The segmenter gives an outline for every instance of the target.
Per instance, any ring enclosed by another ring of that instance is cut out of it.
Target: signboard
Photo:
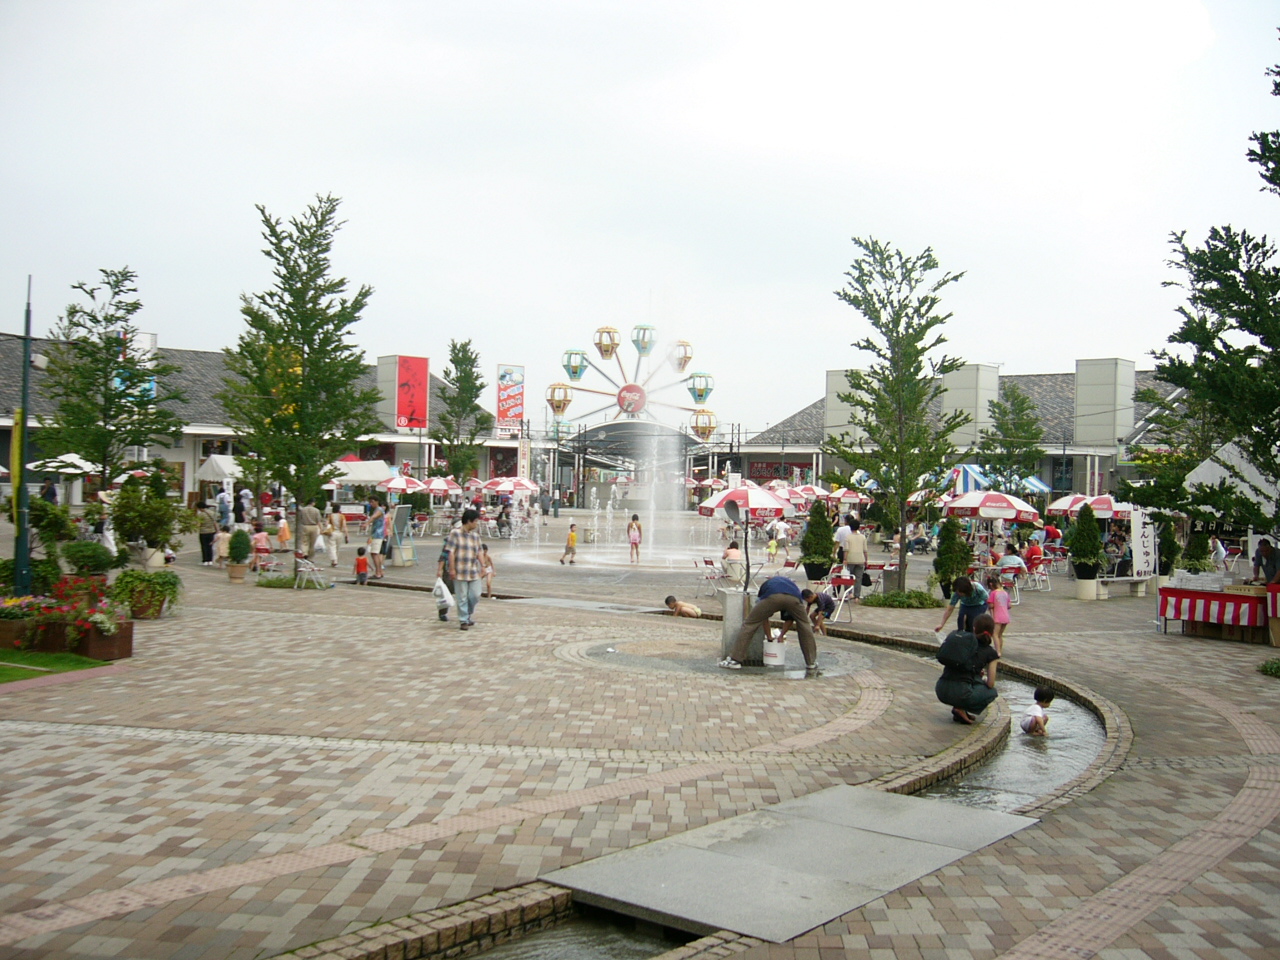
[[[499,364],[497,379],[496,430],[497,436],[512,436],[520,434],[520,421],[524,419],[525,368],[521,365]]]
[[[429,385],[428,358],[404,356],[397,356],[395,423],[396,428],[425,429],[428,425],[429,399]]]
[[[756,481],[776,479],[782,479],[794,483],[807,476],[811,469],[810,463],[785,463],[777,461],[753,461],[748,464],[748,478]]]
[[[1157,548],[1155,528],[1147,519],[1142,511],[1134,508],[1131,517],[1133,568],[1132,575],[1136,577],[1151,577],[1157,574]]]

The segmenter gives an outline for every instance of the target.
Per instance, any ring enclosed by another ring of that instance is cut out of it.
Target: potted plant
[[[172,607],[178,600],[183,586],[180,577],[173,571],[165,569],[151,571],[135,570],[124,570],[117,577],[108,592],[110,598],[128,607],[134,619],[155,619],[161,616],[166,603]]]
[[[973,561],[972,550],[962,533],[960,522],[955,517],[948,517],[942,524],[939,531],[936,555],[932,565],[944,598],[950,598],[951,584],[954,579],[967,573]]]
[[[1166,585],[1181,555],[1182,547],[1178,542],[1171,526],[1165,523],[1161,528],[1158,537],[1157,549],[1158,553],[1157,568],[1157,588]]]
[[[157,466],[152,466],[155,471],[146,485],[137,478],[128,479],[114,498],[110,509],[116,535],[128,543],[142,545],[141,556],[147,566],[162,567],[164,563],[164,547],[168,545],[176,549],[182,544],[173,538],[180,532],[189,533],[196,529],[198,522],[196,515],[168,496],[168,475]]]
[[[228,568],[229,580],[233,583],[244,583],[249,559],[252,552],[252,544],[249,534],[242,529],[237,529],[232,533],[228,546]]]
[[[127,550],[113,555],[103,544],[93,541],[72,541],[62,545],[61,550],[62,559],[71,567],[74,574],[83,577],[96,576],[105,578],[108,571],[125,566],[129,560]]]
[[[834,541],[833,528],[825,505],[816,499],[810,508],[808,525],[800,544],[802,553],[800,560],[804,567],[808,580],[813,581],[821,580],[829,574],[832,564],[834,549]]]
[[[22,644],[24,648],[48,652],[75,652],[92,659],[111,660],[126,658],[132,656],[132,626],[123,607],[106,598],[104,584],[92,578],[65,577],[53,586],[53,597],[33,598],[31,614]]]
[[[1072,563],[1077,585],[1077,598],[1083,600],[1097,600],[1097,576],[1106,560],[1098,524],[1091,507],[1086,503],[1081,508],[1075,523],[1066,536],[1066,544]]]

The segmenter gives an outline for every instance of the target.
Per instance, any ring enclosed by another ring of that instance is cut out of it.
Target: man
[[[854,599],[856,603],[860,600],[864,572],[869,561],[868,544],[866,536],[861,532],[861,523],[850,515],[847,522],[849,532],[844,541],[844,563],[847,575],[854,577]]]
[[[313,497],[307,501],[297,512],[297,520],[300,530],[300,542],[299,547],[304,556],[310,559],[314,550],[314,546],[320,531],[321,515]]]
[[[57,506],[58,500],[58,494],[56,485],[52,477],[46,476],[39,492],[40,499]]]
[[[1044,542],[1048,545],[1057,546],[1061,546],[1063,537],[1061,531],[1052,523],[1047,523],[1044,528]]]
[[[822,674],[817,665],[816,643],[801,590],[793,581],[784,576],[779,575],[766,580],[759,589],[757,602],[744,620],[730,655],[717,664],[723,669],[740,669],[752,636],[775,613],[781,613],[783,621],[791,620],[795,623],[806,665],[807,675],[816,676]]]
[[[1267,538],[1263,538],[1259,541],[1257,550],[1253,558],[1253,579],[1268,584],[1280,582],[1280,555],[1276,552]]]
[[[446,540],[448,552],[448,574],[453,583],[461,630],[465,631],[474,625],[473,615],[481,593],[482,573],[481,554],[481,540],[478,530],[479,512],[472,507],[462,514],[461,523],[450,532]]]
[[[215,497],[215,503],[218,509],[220,526],[229,526],[231,522],[232,497],[224,486]]]

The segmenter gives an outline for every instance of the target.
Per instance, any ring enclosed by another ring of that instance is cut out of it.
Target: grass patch
[[[1280,658],[1274,658],[1262,662],[1258,667],[1259,672],[1272,677],[1280,678]]]
[[[926,592],[918,590],[913,590],[904,592],[897,591],[880,594],[874,594],[862,596],[862,606],[904,609],[922,609],[935,608],[943,606],[943,601]]]
[[[295,577],[291,575],[281,575],[265,575],[258,578],[256,582],[256,586],[272,589],[293,589],[295,585]],[[312,581],[303,582],[301,589],[324,589],[325,587]]]
[[[54,673],[70,672],[104,665],[102,661],[95,660],[70,653],[46,653],[17,650],[0,650],[0,683],[4,683],[29,679]],[[24,669],[24,667],[38,667],[38,670]]]

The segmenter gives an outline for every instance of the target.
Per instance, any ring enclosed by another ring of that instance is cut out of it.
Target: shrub
[[[821,501],[815,500],[810,509],[807,529],[800,543],[802,553],[800,563],[831,563],[833,558],[834,544],[833,528],[826,507]]]
[[[1094,572],[1107,561],[1103,549],[1099,527],[1091,507],[1087,502],[1081,508],[1075,523],[1067,533],[1065,539],[1069,554],[1076,568],[1077,577],[1081,579],[1092,579],[1086,575],[1091,568]]]
[[[35,595],[45,595],[52,592],[53,585],[62,578],[62,571],[56,560],[45,558],[31,560],[30,565],[32,575],[31,592]],[[0,593],[7,594],[12,592],[14,581],[13,560],[0,558]]]
[[[1195,573],[1203,573],[1215,571],[1215,566],[1211,558],[1208,540],[1208,534],[1203,532],[1195,532],[1190,535],[1185,549],[1177,566]]]
[[[124,570],[115,580],[107,593],[110,598],[130,607],[142,607],[161,604],[166,601],[172,604],[177,602],[183,587],[181,579],[176,573],[170,570]]]
[[[1259,672],[1272,677],[1276,677],[1280,678],[1280,658],[1273,658],[1260,663],[1258,667]]]
[[[296,581],[294,575],[272,575],[258,577],[255,586],[276,589],[294,589]],[[325,589],[325,586],[314,581],[307,581],[302,584],[302,589]]]
[[[938,537],[937,552],[932,564],[939,583],[948,589],[955,578],[966,574],[972,562],[973,557],[971,548],[963,536],[960,523],[955,517],[949,517],[942,523]]]
[[[252,552],[252,542],[248,533],[242,529],[237,529],[232,534],[228,546],[229,561],[234,564],[246,564]]]
[[[920,609],[935,608],[943,606],[943,602],[930,594],[919,590],[910,590],[905,592],[897,591],[881,594],[874,594],[862,597],[862,605],[868,607],[876,607],[906,609]]]
[[[1172,527],[1166,524],[1162,528],[1159,534],[1158,545],[1158,572],[1160,576],[1170,576],[1174,569],[1181,554],[1182,549],[1175,536]]]
[[[125,566],[128,561],[128,550],[113,555],[103,544],[93,541],[73,541],[63,544],[61,551],[62,556],[72,568],[74,573],[80,576],[102,575],[113,569]]]

